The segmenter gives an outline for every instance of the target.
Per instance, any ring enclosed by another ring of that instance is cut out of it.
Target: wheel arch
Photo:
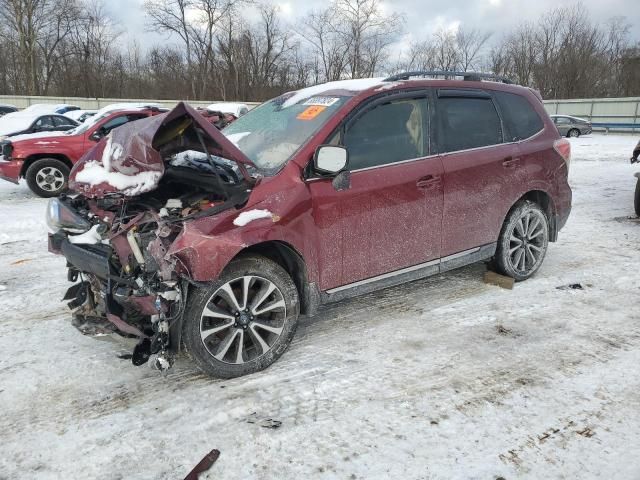
[[[320,294],[316,284],[309,281],[309,274],[307,264],[302,255],[297,249],[287,242],[279,240],[268,240],[247,247],[239,251],[233,258],[233,260],[246,255],[255,254],[263,256],[273,261],[285,269],[294,281],[300,297],[300,313],[306,315],[313,315],[316,311],[320,301]]]
[[[71,161],[66,155],[57,153],[42,153],[38,154],[34,154],[27,157],[23,163],[20,174],[20,177],[25,177],[26,173],[28,169],[35,161],[43,159],[54,159],[59,160],[65,164],[70,170],[73,166],[73,163]]]
[[[556,218],[556,206],[551,196],[545,191],[537,189],[535,190],[530,190],[517,199],[506,214],[505,220],[518,203],[524,200],[532,201],[541,207],[544,211],[549,221],[549,241],[556,242],[558,233]]]

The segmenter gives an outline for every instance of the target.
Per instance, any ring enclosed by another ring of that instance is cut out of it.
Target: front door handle
[[[508,157],[504,159],[502,163],[503,167],[508,168],[513,168],[517,167],[520,161],[520,158],[515,157]]]
[[[416,183],[416,186],[421,189],[430,189],[435,187],[440,184],[441,177],[439,176],[428,175],[419,179]]]

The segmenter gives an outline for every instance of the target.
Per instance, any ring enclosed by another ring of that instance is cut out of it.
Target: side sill
[[[331,303],[395,286],[401,284],[421,279],[491,258],[495,254],[497,243],[491,243],[439,259],[415,266],[402,269],[375,277],[325,291],[321,293],[321,304]]]

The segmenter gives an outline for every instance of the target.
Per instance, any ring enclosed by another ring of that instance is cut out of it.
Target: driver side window
[[[393,101],[376,106],[359,117],[345,132],[343,138],[343,144],[349,152],[349,170],[356,170],[389,164],[401,161],[428,156],[427,143],[428,130],[426,129],[428,113],[428,102],[426,98],[404,99]]]

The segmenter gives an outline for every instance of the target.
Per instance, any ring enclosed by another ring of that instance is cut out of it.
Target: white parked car
[[[241,103],[227,102],[222,102],[216,103],[207,106],[207,110],[211,112],[219,112],[231,114],[238,118],[245,114],[249,111],[249,107],[245,104]]]
[[[65,116],[74,120],[80,123],[82,123],[89,118],[95,115],[99,110],[85,110],[81,109],[79,110],[74,110],[64,113]]]

